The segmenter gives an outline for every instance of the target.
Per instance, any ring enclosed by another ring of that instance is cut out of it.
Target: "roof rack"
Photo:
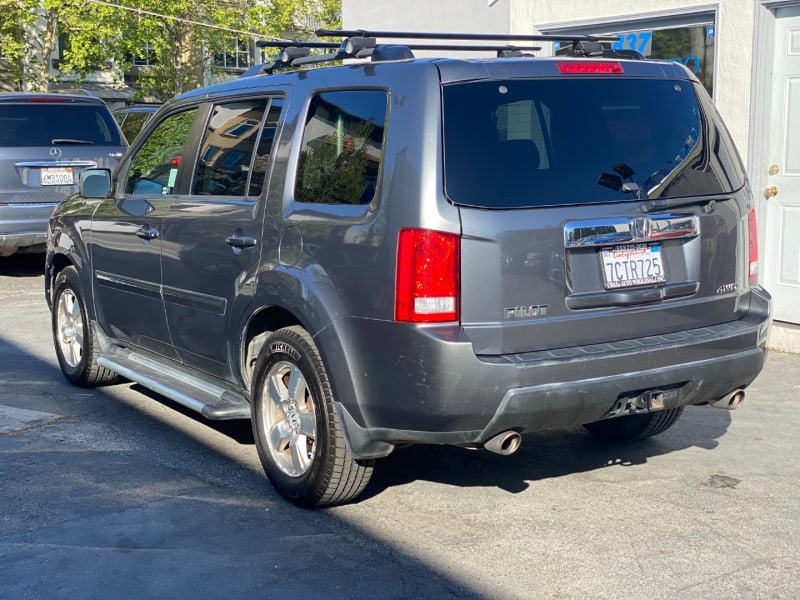
[[[279,69],[294,68],[318,63],[351,58],[370,58],[374,61],[410,59],[414,57],[412,50],[443,51],[478,51],[495,52],[498,58],[525,56],[533,56],[527,53],[541,50],[541,46],[519,45],[512,42],[571,42],[576,55],[589,56],[602,55],[610,49],[603,47],[602,42],[618,42],[618,36],[602,36],[559,34],[555,35],[499,34],[416,32],[395,32],[383,31],[319,29],[314,33],[320,37],[335,37],[342,38],[341,42],[318,41],[259,41],[255,44],[261,48],[277,48],[281,50],[274,61],[257,65],[244,72],[242,77],[264,74],[270,74]],[[485,44],[451,43],[439,43],[435,44],[411,42],[405,40],[469,41],[494,42]],[[398,44],[379,44],[377,38],[404,40]],[[325,49],[333,51],[320,54],[312,55],[310,50]]]
[[[361,37],[395,39],[459,40],[472,41],[503,41],[510,42],[514,41],[537,42],[546,41],[553,42],[557,41],[568,42],[588,41],[597,42],[614,42],[619,41],[619,36],[600,36],[569,34],[493,34],[471,33],[435,32],[399,32],[385,31],[316,29],[315,34],[319,37],[341,37],[352,38]]]

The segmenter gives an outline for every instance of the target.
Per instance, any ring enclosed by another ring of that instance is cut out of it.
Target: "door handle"
[[[770,198],[774,197],[778,195],[779,191],[778,187],[774,185],[771,185],[764,190],[764,194],[766,198]]]
[[[160,234],[157,229],[152,227],[146,223],[136,231],[136,236],[144,240],[153,240],[158,238]]]
[[[241,249],[256,246],[257,242],[256,238],[244,234],[241,230],[237,230],[234,235],[225,238],[225,242],[235,248]]]

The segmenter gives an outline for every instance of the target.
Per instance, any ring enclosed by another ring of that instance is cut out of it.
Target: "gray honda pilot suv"
[[[343,40],[308,44],[331,52],[315,55],[300,45],[288,44],[264,73],[181,95],[165,105],[147,125],[117,168],[84,171],[80,191],[56,210],[49,226],[45,283],[56,353],[67,380],[84,387],[131,380],[211,419],[251,419],[258,454],[268,477],[281,495],[304,507],[350,502],[366,487],[376,460],[407,444],[445,444],[511,454],[525,432],[582,425],[598,436],[622,442],[661,433],[674,423],[686,405],[738,406],[764,364],[771,313],[771,297],[759,284],[753,197],[740,158],[709,97],[693,74],[678,63],[641,60],[606,49],[596,38],[569,37],[575,52],[569,57],[534,58],[500,38],[492,58],[414,58],[415,45],[378,43],[388,32],[325,32]],[[307,68],[328,59],[364,59],[326,68]]]

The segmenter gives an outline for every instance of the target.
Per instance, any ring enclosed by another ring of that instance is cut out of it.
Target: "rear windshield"
[[[717,117],[708,99],[699,100],[692,83],[683,80],[613,79],[584,78],[491,81],[451,84],[443,88],[445,186],[448,197],[456,204],[489,208],[503,208],[592,203],[730,193],[744,185],[744,172],[738,154]]]
[[[59,103],[0,104],[0,146],[11,147],[50,146],[56,144],[87,144],[117,146],[121,144],[119,130],[110,112],[106,107],[98,105]]]

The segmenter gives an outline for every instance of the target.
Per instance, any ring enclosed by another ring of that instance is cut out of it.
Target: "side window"
[[[141,112],[131,112],[125,117],[124,122],[120,124],[122,131],[129,143],[133,141],[147,120],[151,116],[149,113]]]
[[[259,195],[262,190],[271,153],[279,119],[283,104],[282,99],[273,99],[270,104],[265,123],[259,137],[259,142],[253,162],[252,172],[249,187],[249,195]]]
[[[263,184],[281,104],[279,100],[255,99],[218,105],[214,107],[202,141],[192,189],[192,194],[205,195],[240,196],[259,194]],[[262,124],[266,112],[268,121]]]
[[[124,192],[131,194],[172,194],[175,186],[184,155],[184,147],[190,134],[197,111],[196,107],[170,116],[158,124],[131,159]]]
[[[335,204],[368,204],[375,195],[383,152],[383,142],[388,103],[387,92],[374,90],[354,90],[350,91],[335,91],[319,93],[311,101],[303,134],[301,151],[295,188],[295,199],[300,202]]]

